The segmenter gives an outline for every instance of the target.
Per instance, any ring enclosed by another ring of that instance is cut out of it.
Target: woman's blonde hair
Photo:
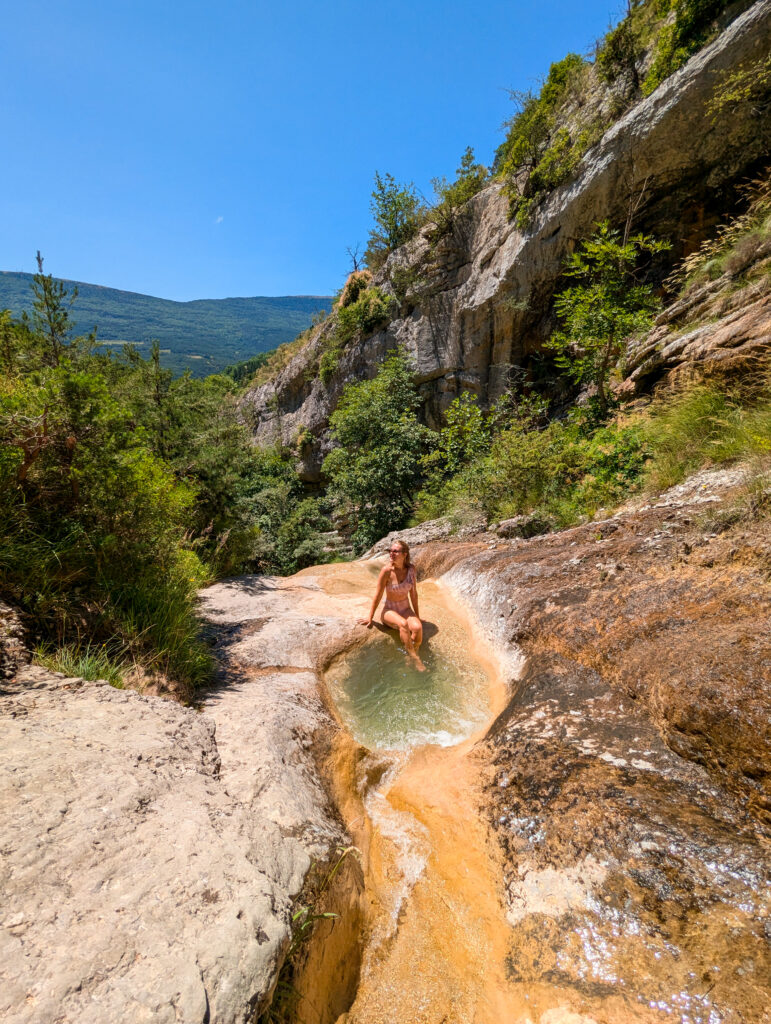
[[[394,544],[398,544],[401,548],[405,556],[405,568],[409,568],[411,564],[410,557],[410,550],[409,546],[406,541],[399,538],[397,538],[390,543]]]

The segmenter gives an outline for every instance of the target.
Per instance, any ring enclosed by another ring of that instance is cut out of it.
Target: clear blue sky
[[[490,163],[512,107],[507,90],[535,87],[550,65],[571,50],[585,53],[621,12],[619,0],[552,0],[473,3],[459,0],[394,0],[390,3],[265,3],[260,0],[171,0],[23,0],[5,8],[0,42],[3,100],[0,113],[1,270],[33,270],[38,247],[54,275],[181,300],[240,295],[327,294],[339,288],[348,267],[346,245],[365,244],[370,220],[369,199],[374,171],[389,172],[429,194],[431,177],[452,176],[465,147],[472,144],[480,161]]]

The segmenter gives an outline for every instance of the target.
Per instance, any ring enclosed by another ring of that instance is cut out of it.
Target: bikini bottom
[[[406,619],[414,614],[409,602],[394,602],[388,599],[386,599],[384,603],[382,614],[391,609],[401,616]]]

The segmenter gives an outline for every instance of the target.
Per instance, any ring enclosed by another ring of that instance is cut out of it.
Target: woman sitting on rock
[[[420,672],[426,669],[417,652],[423,640],[423,628],[419,613],[415,569],[410,560],[409,547],[403,540],[397,539],[390,544],[389,563],[382,568],[378,578],[377,588],[368,618],[358,620],[369,628],[372,624],[384,592],[386,597],[381,618],[384,625],[398,630],[408,655]]]

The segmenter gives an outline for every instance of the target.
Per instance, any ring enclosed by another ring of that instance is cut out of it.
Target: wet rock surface
[[[627,508],[608,520],[547,536],[490,545],[488,539],[420,548],[417,563],[464,595],[498,645],[521,650],[527,661],[512,698],[481,747],[488,772],[482,807],[500,844],[510,936],[508,972],[512,985],[563,987],[570,1010],[600,1021],[762,1022],[770,1019],[771,979],[769,852],[771,841],[771,540],[767,520],[733,522],[721,512],[741,474],[730,472],[700,476],[650,504]]]

